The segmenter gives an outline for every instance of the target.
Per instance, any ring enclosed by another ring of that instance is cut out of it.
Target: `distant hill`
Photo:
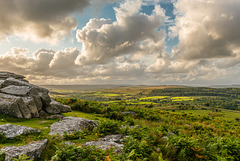
[[[235,84],[237,85],[234,84],[232,85],[213,85],[209,87],[214,88],[240,88],[240,85]]]
[[[42,85],[40,86],[48,89],[51,91],[52,90],[66,90],[81,91],[90,91],[102,89],[112,88],[127,87],[131,85],[113,85],[108,84],[104,85]]]

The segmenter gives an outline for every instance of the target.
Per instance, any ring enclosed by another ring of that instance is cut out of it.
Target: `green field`
[[[170,98],[167,96],[154,96],[150,97],[144,97],[138,99],[140,100],[152,100],[163,99]]]
[[[212,112],[212,110],[181,110],[179,111],[175,111],[178,113],[184,113],[196,115],[207,116],[211,116],[211,112],[212,114],[216,114],[216,117],[215,118],[227,120],[231,120],[235,121],[236,118],[240,118],[240,113],[233,110],[221,110],[221,112]],[[219,114],[220,116],[217,115]]]
[[[171,97],[171,100],[174,101],[178,102],[185,101],[191,101],[195,100],[191,97]]]

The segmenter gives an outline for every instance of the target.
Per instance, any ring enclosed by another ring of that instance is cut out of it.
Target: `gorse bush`
[[[125,154],[126,152],[127,159],[134,160],[142,159],[146,159],[149,158],[149,157],[153,151],[153,146],[152,146],[149,144],[148,144],[147,140],[142,139],[140,140],[133,138],[135,137],[130,136],[126,138],[124,143],[125,143],[124,149],[123,150]]]
[[[106,135],[110,134],[114,134],[121,133],[121,131],[119,123],[115,121],[104,121],[100,123],[94,130],[95,133],[98,133]]]
[[[51,160],[54,161],[90,161],[104,160],[104,158],[105,156],[103,151],[99,149],[97,149],[93,147],[89,147],[73,145],[69,145],[71,146],[64,146],[57,149],[56,153],[52,158]]]
[[[119,156],[117,156],[117,154],[113,152],[113,149],[108,150],[104,151],[95,147],[91,146],[75,145],[63,145],[65,146],[58,147],[56,152],[54,156],[50,159],[53,161],[103,161],[103,160],[107,161],[111,161],[111,157],[114,160],[120,160]]]

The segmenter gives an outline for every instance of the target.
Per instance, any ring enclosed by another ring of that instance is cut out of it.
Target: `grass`
[[[66,117],[79,117],[92,120],[97,120],[102,121],[109,120],[109,119],[104,117],[100,114],[86,113],[81,112],[77,111],[71,111],[73,112],[64,113],[63,115]]]
[[[42,129],[48,127],[50,127],[53,123],[58,121],[58,119],[42,119],[38,118],[26,119],[21,119],[13,118],[9,116],[4,115],[0,115],[0,125],[11,123],[10,124],[25,126],[28,126],[33,128]]]
[[[26,135],[24,135],[19,136],[19,138],[13,140],[11,139],[9,140],[5,143],[0,143],[0,148],[6,146],[19,146],[30,143],[31,141],[35,141],[40,140],[46,137],[49,132],[50,128],[49,128],[51,125],[60,120],[54,119],[41,119],[37,118],[25,119],[19,119],[4,115],[0,115],[0,125],[9,124],[17,125],[26,126],[34,128],[39,129],[43,132],[39,133],[35,133]],[[111,120],[107,118],[106,118],[99,114],[87,113],[80,112],[76,111],[73,111],[68,113],[64,113],[62,114],[66,117],[79,117],[92,120],[104,121]]]
[[[220,116],[216,116],[215,118],[227,120],[229,121],[234,120],[237,118],[240,118],[240,113],[238,113],[232,110],[222,110],[221,112],[217,112],[218,114],[222,114],[222,116],[218,117]],[[180,113],[184,113],[196,115],[202,115],[209,116],[209,114],[213,111],[211,110],[180,110],[175,112]]]

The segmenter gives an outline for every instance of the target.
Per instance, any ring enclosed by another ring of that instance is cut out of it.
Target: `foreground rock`
[[[62,113],[71,112],[71,108],[70,107],[66,105],[62,105],[62,104],[52,99],[50,103],[50,104],[51,105],[46,107],[46,112],[50,113],[51,114],[58,114]]]
[[[124,144],[123,146],[122,142],[123,144],[123,140],[124,136],[120,134],[116,135],[108,135],[104,138],[102,138],[97,141],[86,142],[85,145],[88,146],[95,146],[100,149],[105,150],[112,148],[114,148],[117,150],[114,152],[119,153],[121,153],[123,149]]]
[[[67,134],[71,134],[75,132],[76,131],[81,131],[85,129],[91,130],[98,125],[98,124],[91,120],[86,119],[77,117],[64,117],[62,121],[57,122],[51,125],[50,132],[49,134],[52,135],[58,134],[63,135],[65,131]]]
[[[5,161],[10,161],[14,158],[18,158],[19,154],[20,155],[26,154],[25,155],[29,156],[30,159],[36,160],[40,157],[42,152],[45,148],[47,145],[48,140],[46,139],[44,140],[42,140],[28,144],[29,145],[19,146],[10,146],[4,147],[0,150],[5,152]]]
[[[31,128],[26,126],[14,125],[10,124],[6,124],[4,125],[0,125],[0,134],[2,134],[7,138],[13,139],[14,137],[24,134],[26,134],[40,132],[40,130]]]
[[[0,72],[0,113],[9,115],[14,117],[21,118],[28,118],[39,117],[43,112],[50,114],[58,114],[72,111],[70,107],[62,104],[51,99],[48,94],[49,92],[47,89],[30,84],[27,80],[24,79],[24,76],[18,75],[13,73],[5,72]]]

